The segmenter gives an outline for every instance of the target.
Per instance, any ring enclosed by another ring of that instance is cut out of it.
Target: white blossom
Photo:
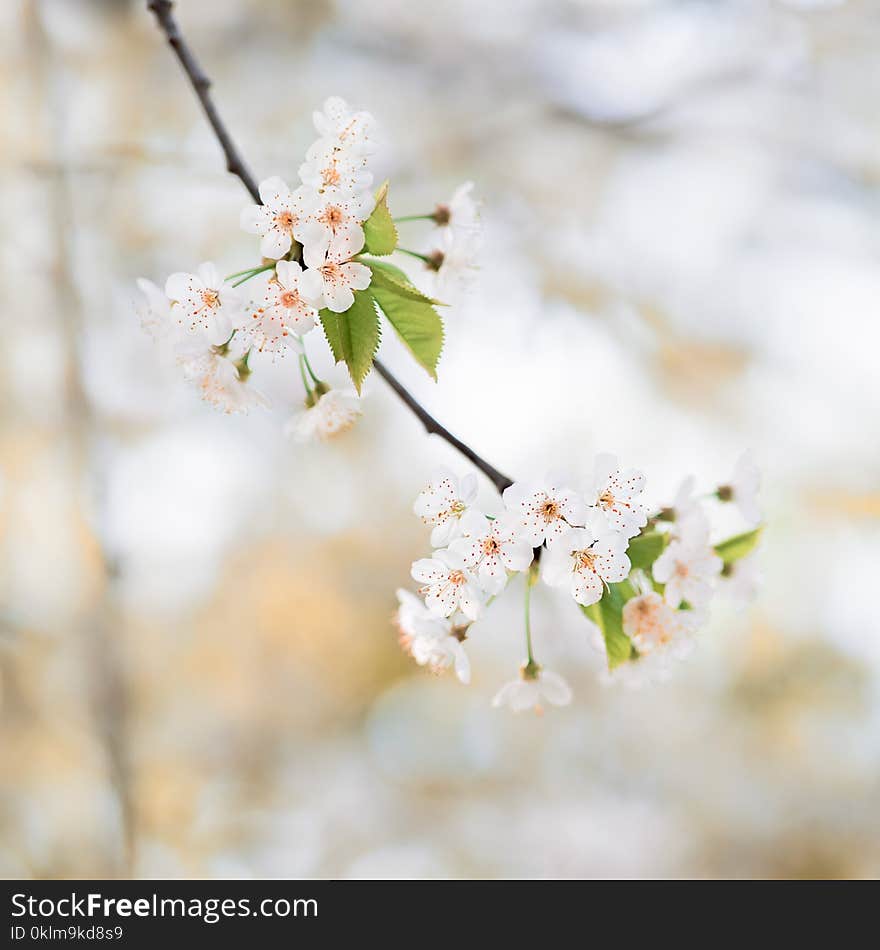
[[[682,638],[689,627],[679,619],[690,611],[678,611],[669,606],[663,598],[655,592],[651,591],[632,598],[623,606],[622,621],[623,630],[640,654],[646,655],[659,648],[665,647]]]
[[[664,510],[664,520],[672,520],[671,536],[687,543],[704,543],[708,541],[710,527],[709,520],[704,507],[694,495],[696,480],[692,474],[682,481],[677,491],[671,507]]]
[[[560,479],[548,475],[543,482],[536,484],[517,482],[505,489],[503,499],[506,508],[524,539],[534,547],[553,542],[570,528],[583,526],[587,518],[588,510],[582,498],[574,491],[560,485]]]
[[[220,345],[229,339],[233,330],[241,323],[243,311],[241,294],[230,285],[223,282],[213,264],[207,262],[200,265],[196,274],[177,272],[168,277],[165,287],[166,296],[173,302],[172,314],[184,330],[195,333],[204,333],[212,344]]]
[[[758,500],[761,479],[759,470],[750,453],[746,452],[737,460],[730,480],[719,488],[717,494],[722,501],[732,501],[736,505],[746,522],[752,525],[757,525],[763,519]]]
[[[359,397],[354,392],[332,389],[318,397],[314,405],[295,415],[286,425],[286,432],[299,442],[326,441],[352,428],[362,413]]]
[[[369,112],[351,110],[345,100],[339,97],[330,97],[324,102],[322,110],[313,112],[313,119],[315,128],[322,140],[337,143],[349,152],[356,151],[368,153],[374,150],[373,139],[375,131],[375,119]]]
[[[421,638],[413,640],[410,646],[410,654],[417,663],[423,666],[427,665],[432,671],[439,672],[452,665],[460,682],[466,685],[470,683],[470,662],[463,645],[453,633],[441,639],[435,640]]]
[[[400,634],[401,647],[421,666],[428,666],[433,672],[441,672],[452,665],[459,680],[464,684],[470,683],[470,664],[457,628],[449,619],[436,617],[422,601],[406,590],[400,589],[397,593],[399,608],[395,618]]]
[[[693,639],[676,641],[681,645],[675,650],[669,648],[656,650],[624,663],[619,664],[613,669],[604,669],[599,676],[599,681],[604,687],[622,686],[629,690],[635,691],[653,685],[670,681],[674,672],[675,666],[692,652],[694,645]]]
[[[511,484],[503,493],[504,513],[496,518],[477,509],[477,475],[458,477],[443,469],[418,496],[413,509],[430,528],[434,555],[414,561],[410,569],[420,597],[399,589],[396,619],[402,648],[419,664],[437,672],[452,669],[462,683],[470,682],[471,668],[464,644],[469,628],[513,573],[529,571],[528,584],[536,580],[535,548],[542,557],[540,574],[548,585],[566,588],[583,607],[598,603],[609,586],[617,584],[609,606],[634,648],[631,662],[617,665],[611,676],[633,682],[666,675],[669,661],[690,651],[697,628],[706,621],[710,599],[717,590],[740,602],[753,597],[760,577],[753,557],[725,565],[711,544],[707,508],[694,493],[694,476],[681,483],[672,505],[653,516],[667,545],[650,569],[633,571],[627,546],[649,522],[643,498],[645,475],[636,469],[620,469],[614,455],[596,457],[593,478],[584,494],[573,490],[559,476]],[[250,383],[249,355],[255,351],[304,353],[303,336],[316,326],[322,307],[341,314],[357,303],[374,306],[369,295],[354,296],[370,286],[373,271],[356,259],[365,245],[364,225],[375,207],[370,159],[376,148],[375,118],[333,96],[313,116],[319,138],[307,150],[294,191],[277,175],[259,184],[259,203],[241,210],[240,227],[258,236],[265,265],[238,272],[239,283],[254,280],[243,292],[221,279],[213,263],[202,264],[195,273],[172,273],[162,290],[148,280],[137,281],[144,298],[136,307],[143,327],[153,336],[168,338],[186,377],[210,404],[227,412],[243,412],[269,403]],[[465,183],[430,215],[413,216],[434,221],[433,249],[423,256],[437,296],[448,303],[475,273],[484,237],[472,181]],[[317,380],[302,354],[299,363],[307,393],[306,408],[287,422],[286,430],[299,441],[326,440],[353,427],[362,412],[357,393],[332,389]],[[518,678],[502,686],[492,705],[541,711],[542,702],[562,706],[571,702],[571,688],[560,675],[543,669],[533,657],[528,588],[525,593],[527,659]],[[751,525],[760,522],[758,470],[748,453],[737,460],[731,479],[713,494],[720,502],[733,502]],[[623,605],[615,595],[635,589]]]
[[[413,563],[411,572],[413,579],[421,584],[419,592],[424,596],[427,607],[440,617],[449,617],[458,609],[470,620],[476,620],[480,615],[484,601],[484,595],[474,576],[465,566],[462,557],[448,550],[436,551],[433,557],[418,560]]]
[[[678,607],[683,601],[695,609],[704,606],[712,596],[714,582],[722,568],[722,560],[707,543],[684,541],[675,539],[669,544],[653,564],[653,577],[657,582],[665,585],[664,598],[671,607]]]
[[[263,181],[258,188],[262,204],[248,206],[241,211],[240,226],[246,232],[262,236],[260,250],[263,257],[279,259],[288,253],[292,245],[295,231],[305,216],[305,204],[312,199],[313,191],[303,186],[292,191],[280,177],[275,176]]]
[[[627,538],[637,535],[647,522],[647,511],[640,502],[639,497],[643,492],[646,480],[644,474],[634,469],[622,471],[618,468],[617,458],[609,453],[596,456],[593,481],[586,495],[587,503],[597,508],[603,515],[610,530],[621,532]]]
[[[462,293],[468,289],[478,269],[478,264],[483,244],[483,237],[479,214],[479,207],[472,197],[473,183],[468,182],[458,187],[448,203],[437,205],[433,217],[438,226],[435,245],[427,255],[427,268],[433,273],[432,292],[445,303],[455,302]]]
[[[303,274],[300,281],[300,290],[309,302],[319,310],[325,307],[338,313],[348,310],[354,302],[354,291],[366,289],[370,285],[371,275],[369,268],[362,264],[348,260],[346,254],[339,254],[332,250],[326,251],[318,245],[304,248],[304,259],[308,268]]]
[[[346,148],[334,140],[321,139],[314,143],[307,152],[305,162],[299,167],[299,176],[304,185],[319,194],[328,198],[352,195],[372,199],[370,188],[373,181],[373,174],[368,170],[366,155],[356,149]]]
[[[366,166],[368,157],[374,150],[375,120],[369,112],[353,112],[341,98],[333,97],[326,101],[322,111],[313,113],[315,126],[321,137],[311,145],[306,154],[306,159],[299,170],[300,178],[305,185],[329,198],[338,199],[345,196],[363,198],[369,201],[372,211],[372,199],[369,192],[374,177]]]
[[[431,543],[433,547],[445,547],[452,539],[458,530],[460,518],[469,510],[476,500],[478,489],[476,476],[472,473],[468,473],[460,479],[448,470],[443,469],[435,475],[431,482],[417,497],[413,508],[414,512],[424,523],[432,526]]]
[[[246,413],[252,408],[268,408],[269,402],[263,394],[247,381],[250,373],[239,371],[240,361],[233,361],[224,351],[226,347],[219,347],[197,341],[178,348],[178,358],[183,369],[185,378],[199,389],[204,400],[213,406],[227,413]]]
[[[440,617],[434,612],[428,609],[423,600],[404,589],[398,589],[396,593],[399,604],[395,617],[396,623],[402,635],[413,638],[430,639],[441,639],[450,633],[453,625],[448,618]]]
[[[449,549],[454,553],[460,555],[466,567],[475,574],[481,587],[489,594],[498,594],[507,583],[508,571],[517,572],[526,570],[533,560],[533,549],[529,543],[521,539],[517,526],[507,518],[490,519],[478,512],[472,510],[463,516],[460,523],[460,537],[452,542]]]
[[[139,278],[135,281],[139,289],[144,296],[144,300],[135,303],[135,311],[140,321],[142,327],[153,339],[158,340],[167,336],[172,325],[171,302],[165,293],[153,282],[144,278]]]
[[[763,577],[756,553],[723,566],[718,583],[718,592],[733,602],[736,607],[741,609],[745,607],[755,599],[763,581]]]
[[[299,263],[281,260],[277,262],[273,277],[267,282],[262,305],[252,311],[244,328],[258,350],[262,351],[279,352],[286,348],[301,349],[300,337],[316,326],[317,312],[302,296],[301,287],[303,272]]]
[[[509,706],[515,713],[534,708],[536,712],[542,712],[541,701],[560,707],[569,704],[573,694],[567,682],[556,673],[538,668],[537,670],[526,665],[522,670],[520,677],[505,684],[494,697],[492,703],[493,707]]]
[[[626,553],[627,539],[618,533],[612,532],[597,534],[589,528],[575,528],[567,531],[549,548],[542,560],[542,577],[548,585],[558,587],[568,586],[573,597],[581,605],[588,606],[599,601],[603,595],[605,583],[620,582],[627,577],[631,569],[630,560]]]
[[[438,205],[435,211],[434,219],[441,228],[446,228],[459,232],[468,232],[473,233],[481,230],[480,213],[480,206],[474,199],[472,195],[474,183],[469,181],[459,186],[453,194],[449,202]]]
[[[365,238],[362,224],[373,209],[374,200],[368,192],[349,194],[335,192],[330,196],[316,193],[304,206],[304,217],[294,229],[295,236],[302,244],[310,259],[314,259],[328,252],[333,259],[348,260],[363,249]]]
[[[482,244],[479,232],[456,232],[450,229],[444,229],[440,236],[439,245],[426,255],[428,259],[427,265],[429,272],[433,274],[432,285],[432,292],[445,303],[456,302],[471,286],[479,268],[479,260]]]
[[[691,474],[681,481],[669,510],[675,522],[686,518],[696,510],[702,509],[699,502],[694,496],[696,481],[695,475]]]

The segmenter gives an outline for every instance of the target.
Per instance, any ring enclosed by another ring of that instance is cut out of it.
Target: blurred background
[[[256,244],[237,228],[245,193],[229,175],[180,70],[141,3],[118,0],[11,0],[1,5],[2,99],[0,429],[0,871],[4,876],[355,877],[871,877],[880,875],[880,632],[876,578],[880,560],[880,388],[877,365],[880,282],[880,6],[874,1],[454,0],[441,4],[394,0],[182,0],[176,13],[215,84],[217,102],[257,176],[293,179],[313,134],[310,111],[333,93],[375,113],[385,132],[378,177],[391,177],[394,213],[426,212],[469,178],[484,202],[486,249],[471,295],[449,313],[439,386],[430,381],[387,333],[381,355],[438,417],[504,471],[519,478],[559,467],[583,480],[595,451],[611,451],[647,472],[651,500],[666,503],[686,473],[711,490],[749,448],[765,472],[764,591],[747,611],[718,607],[697,651],[669,682],[636,690],[599,681],[602,665],[582,616],[563,594],[538,588],[532,610],[538,657],[573,683],[574,704],[540,718],[491,709],[490,698],[522,661],[521,597],[511,590],[472,631],[472,686],[419,669],[399,651],[390,619],[413,559],[428,551],[427,532],[410,511],[416,493],[440,464],[467,469],[445,444],[427,436],[376,376],[370,379],[362,424],[331,445],[295,445],[281,431],[303,396],[294,361],[259,361],[256,375],[274,410],[231,418],[210,410],[164,361],[133,315],[135,277],[156,279],[212,258],[224,274],[252,263]],[[325,376],[342,383],[318,338],[311,349]],[[427,249],[428,231],[409,223],[405,243]]]

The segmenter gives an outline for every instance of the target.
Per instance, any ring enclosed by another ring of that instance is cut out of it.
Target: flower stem
[[[312,388],[306,374],[306,369],[307,361],[304,357],[304,353],[299,355],[298,363],[303,384],[308,398],[312,397]]]
[[[312,379],[316,384],[321,385],[323,381],[315,374],[304,348],[302,355],[302,360],[308,372]]]
[[[527,655],[527,667],[534,667],[536,664],[533,653],[530,616],[530,606],[531,590],[534,584],[531,569],[526,576],[525,596],[524,605],[525,632]]]
[[[435,220],[435,215],[433,212],[428,214],[417,214],[398,217],[394,217],[393,220],[396,223],[400,223],[421,220]]]
[[[492,482],[499,494],[503,494],[504,490],[513,484],[513,480],[498,470],[444,426],[421,405],[379,359],[374,359],[373,367],[421,423],[427,433],[438,435],[465,457]]]
[[[210,93],[211,82],[201,67],[180,30],[173,13],[171,0],[147,0],[147,7],[155,16],[157,23],[183,70],[194,91],[225,156],[227,170],[238,178],[255,203],[262,203],[256,181],[243,159],[216,108]],[[428,433],[437,435],[455,448],[487,477],[501,494],[512,483],[512,479],[502,473],[435,419],[400,382],[380,359],[374,359],[373,366],[407,407],[416,417]]]
[[[233,282],[232,286],[236,287],[252,278],[258,274],[275,268],[276,262],[267,263],[259,267],[251,269],[250,271],[242,272],[246,275]]]
[[[244,384],[252,373],[249,364],[249,360],[254,348],[249,348],[239,360],[234,364],[239,375],[239,380]]]
[[[427,255],[398,246],[395,250],[397,251],[418,259],[429,265],[432,263],[430,258]]]

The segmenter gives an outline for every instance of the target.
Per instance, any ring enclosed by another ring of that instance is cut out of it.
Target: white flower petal
[[[260,245],[261,253],[264,257],[277,260],[283,257],[290,249],[292,242],[291,236],[288,232],[272,227],[266,233],[262,239]]]
[[[323,289],[324,285],[323,280],[319,271],[315,269],[310,269],[303,272],[299,279],[299,290],[301,295],[316,307],[323,298]]]
[[[460,484],[460,498],[465,505],[472,505],[476,500],[478,493],[478,482],[477,477],[473,472],[469,472],[462,477]]]
[[[511,691],[508,697],[508,703],[514,712],[519,712],[534,708],[538,704],[540,697],[540,692],[537,682],[533,680],[522,680],[517,684],[517,688]]]
[[[430,536],[430,540],[432,547],[439,548],[446,546],[452,541],[457,531],[459,525],[457,519],[453,518],[449,518],[434,526]]]
[[[255,234],[264,234],[268,228],[270,223],[270,214],[264,206],[260,205],[250,205],[242,209],[240,216],[240,225],[241,229],[248,233]]]
[[[567,682],[559,675],[550,671],[542,670],[538,679],[540,693],[547,701],[554,705],[560,706],[570,704],[572,697],[572,692]]]
[[[276,264],[275,269],[275,273],[280,284],[285,288],[290,290],[298,288],[300,278],[303,273],[301,265],[295,261],[280,260]]]
[[[593,571],[583,569],[575,572],[571,575],[571,592],[576,602],[584,606],[589,606],[599,601],[605,591],[600,577]]]
[[[458,590],[451,584],[447,584],[443,586],[432,586],[425,596],[425,603],[433,612],[442,617],[448,617],[455,611],[458,605]]]
[[[508,578],[506,570],[503,567],[499,558],[490,558],[488,557],[483,559],[478,570],[478,576],[481,586],[486,593],[493,595],[498,594],[505,587]]]
[[[492,706],[497,708],[506,705],[510,704],[511,695],[519,690],[521,680],[515,680],[506,683],[500,688],[493,698],[492,702]]]
[[[259,192],[262,203],[272,210],[283,210],[287,205],[290,200],[291,195],[290,190],[286,183],[278,176],[273,176],[260,183],[259,188]]]
[[[371,283],[372,273],[367,266],[354,262],[342,264],[342,269],[349,284],[354,290],[361,290],[366,289]]]
[[[205,287],[213,289],[219,289],[222,283],[215,265],[211,262],[205,262],[198,267],[198,275]]]
[[[471,669],[469,659],[462,644],[456,641],[453,647],[454,663],[455,672],[460,682],[466,685],[470,684],[471,674]]]
[[[433,558],[418,559],[412,564],[411,575],[417,582],[425,584],[430,583],[435,583],[445,578],[448,572],[446,565],[444,563]]]
[[[181,272],[177,272],[169,276],[166,281],[165,288],[165,293],[169,299],[179,301],[183,299],[194,290],[200,290],[204,288],[199,286],[201,282],[191,274]]]
[[[354,295],[352,291],[349,287],[325,282],[324,287],[324,298],[326,307],[334,312],[340,313],[345,312],[351,308],[354,302]]]
[[[557,587],[567,584],[572,575],[574,568],[574,563],[571,553],[572,548],[567,539],[551,547],[544,552],[540,562],[542,579],[550,586]]]
[[[501,556],[507,568],[512,571],[519,572],[527,570],[531,564],[534,557],[534,550],[528,542],[524,541],[515,540],[504,545],[501,552]]]

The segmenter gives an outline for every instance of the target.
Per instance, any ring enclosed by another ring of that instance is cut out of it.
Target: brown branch
[[[500,494],[513,483],[511,479],[496,469],[430,415],[412,395],[389,371],[379,360],[374,360],[374,367],[399,397],[416,416],[429,434],[435,434],[441,437],[468,459],[492,482]]]
[[[211,81],[204,72],[180,31],[172,10],[173,0],[148,0],[147,8],[154,13],[159,26],[173,50],[196,94],[226,158],[227,170],[238,178],[255,201],[260,202],[259,192],[255,181],[218,113],[210,94]],[[375,359],[373,365],[398,396],[420,421],[428,433],[438,435],[462,454],[491,481],[500,494],[513,482],[443,426],[421,405],[380,360]]]
[[[256,181],[241,156],[225,125],[218,114],[210,94],[211,82],[202,69],[179,30],[177,23],[172,11],[173,4],[172,0],[148,0],[147,8],[155,14],[156,19],[186,74],[199,100],[206,117],[225,155],[227,171],[239,178],[255,202],[260,203],[260,197]]]

